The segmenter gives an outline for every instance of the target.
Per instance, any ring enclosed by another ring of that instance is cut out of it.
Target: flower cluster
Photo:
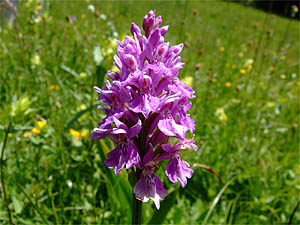
[[[159,202],[168,194],[162,182],[155,173],[163,159],[168,161],[165,173],[171,182],[175,183],[179,181],[184,188],[187,183],[187,178],[191,178],[193,172],[188,163],[179,158],[182,149],[198,149],[193,140],[186,137],[187,131],[194,132],[195,123],[187,112],[192,104],[188,100],[195,97],[193,89],[180,81],[177,76],[180,69],[184,66],[179,55],[183,48],[183,44],[172,46],[163,41],[169,26],[161,26],[163,20],[160,16],[156,18],[154,12],[150,11],[144,18],[143,23],[144,36],[137,24],[131,23],[131,33],[133,38],[126,36],[124,42],[117,41],[117,53],[114,57],[114,64],[120,71],[108,71],[108,75],[113,82],[106,81],[104,89],[94,88],[99,94],[98,98],[102,105],[97,107],[105,112],[106,117],[93,132],[92,138],[101,139],[108,136],[118,147],[108,153],[105,163],[109,168],[113,168],[117,176],[124,166],[127,170],[135,166],[139,177],[133,191],[137,199],[146,202],[151,198],[154,202],[159,210]]]

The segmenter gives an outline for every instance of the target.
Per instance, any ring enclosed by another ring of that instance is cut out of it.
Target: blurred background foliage
[[[295,0],[287,0],[283,1],[275,0],[266,0],[262,1],[258,0],[236,0],[231,2],[237,2],[242,4],[246,6],[255,7],[255,8],[263,10],[270,13],[274,13],[285,17],[290,18],[293,13],[295,14],[292,18],[300,20],[299,19],[299,11],[295,12],[293,7],[296,6],[299,8],[299,1]]]
[[[97,97],[93,90],[94,85],[103,86],[103,80],[107,79],[106,71],[113,68],[113,56],[116,52],[116,39],[123,40],[129,33],[131,21],[141,26],[143,16],[151,9],[156,9],[157,15],[162,15],[164,24],[171,25],[165,39],[172,44],[184,43],[185,47],[181,55],[186,64],[179,76],[195,89],[197,98],[193,99],[193,106],[189,112],[196,121],[196,143],[199,148],[198,152],[185,152],[182,157],[191,164],[195,172],[185,189],[168,181],[160,169],[160,175],[169,193],[158,212],[151,203],[143,204],[143,223],[190,224],[279,224],[288,223],[299,199],[300,182],[299,171],[299,21],[281,17],[232,2],[198,1],[50,1],[27,0],[19,2],[17,16],[11,21],[5,21],[2,12],[0,49],[1,65],[1,109],[0,140],[3,147],[8,123],[12,123],[1,165],[1,174],[6,188],[7,200],[13,223],[28,224],[72,224],[95,223],[123,224],[131,222],[132,191],[125,170],[117,177],[104,164],[105,154],[114,147],[108,140],[90,140],[91,131],[104,116],[96,107]],[[9,218],[1,184],[0,223],[9,224]],[[217,172],[223,180],[224,184],[198,165],[205,164]],[[300,223],[299,209],[294,216],[294,224]],[[7,7],[2,1],[1,11]]]

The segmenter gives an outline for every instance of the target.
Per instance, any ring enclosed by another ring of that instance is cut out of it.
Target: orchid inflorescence
[[[155,14],[152,10],[144,17],[143,24],[144,36],[137,24],[131,23],[131,32],[133,39],[128,36],[125,37],[124,43],[117,41],[117,53],[114,57],[114,64],[120,71],[108,71],[108,75],[113,82],[106,81],[105,87],[101,89],[95,86],[95,90],[99,93],[98,99],[102,105],[97,107],[105,112],[106,116],[93,131],[92,138],[101,139],[107,136],[118,146],[108,154],[104,163],[110,168],[114,168],[117,177],[124,166],[127,170],[134,167],[138,175],[133,191],[137,199],[146,202],[152,198],[158,210],[160,206],[160,201],[164,199],[167,194],[162,182],[155,174],[159,166],[163,160],[169,160],[165,173],[171,182],[175,183],[179,181],[184,188],[187,183],[187,178],[191,178],[193,171],[188,163],[179,158],[182,149],[198,149],[193,140],[186,137],[187,131],[194,132],[195,123],[187,112],[192,104],[188,99],[195,98],[193,88],[181,82],[177,76],[180,69],[184,66],[179,55],[183,48],[183,44],[169,47],[169,43],[164,42],[164,38],[169,26],[161,26],[162,22],[161,16],[155,18]]]

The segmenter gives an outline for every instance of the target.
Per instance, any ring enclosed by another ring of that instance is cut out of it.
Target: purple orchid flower
[[[112,82],[106,81],[105,87],[101,89],[95,86],[95,90],[99,93],[98,99],[102,105],[97,107],[107,115],[93,132],[92,138],[101,139],[107,136],[116,144],[116,148],[107,154],[107,158],[104,163],[118,175],[123,168],[128,170],[133,168],[138,180],[134,187],[133,191],[137,199],[146,202],[152,199],[158,209],[160,205],[160,200],[164,199],[167,193],[162,181],[157,177],[156,172],[163,161],[168,161],[165,173],[171,182],[175,183],[179,181],[182,187],[186,186],[188,178],[192,177],[193,171],[188,163],[179,158],[182,150],[191,149],[197,150],[194,140],[186,139],[186,133],[195,131],[195,122],[187,112],[192,104],[189,100],[195,97],[193,89],[178,79],[179,70],[184,66],[179,55],[183,48],[183,44],[172,46],[164,40],[169,26],[162,26],[162,17],[155,17],[155,12],[151,11],[144,17],[143,24],[144,36],[141,30],[136,24],[132,23],[130,29],[132,37],[126,36],[123,42],[117,40],[117,53],[114,57],[114,64],[119,71],[108,71],[108,75]],[[172,145],[171,139],[179,141]]]

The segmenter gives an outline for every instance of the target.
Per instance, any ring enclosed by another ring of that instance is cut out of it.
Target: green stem
[[[12,219],[12,217],[8,202],[7,195],[5,187],[5,185],[3,171],[3,162],[4,152],[6,145],[9,131],[10,131],[11,126],[12,122],[10,122],[6,131],[4,142],[2,148],[1,156],[0,160],[1,166],[0,165],[1,175],[1,184],[3,191],[4,199],[8,214],[9,222],[11,224],[13,224]]]
[[[132,205],[132,223],[133,225],[137,225],[141,224],[142,203],[142,201],[136,198],[135,194],[132,191],[133,196]],[[141,170],[137,169],[136,171],[133,169],[132,168],[129,174],[129,181],[133,189],[134,189],[134,187],[138,181],[141,174]]]
[[[299,200],[291,215],[290,218],[288,225],[292,224],[294,215],[296,212],[300,204],[300,202]]]
[[[132,216],[132,223],[133,225],[137,225],[141,224],[141,219],[142,205],[142,201],[141,201],[137,199],[136,198],[134,192],[133,194],[133,199]]]

